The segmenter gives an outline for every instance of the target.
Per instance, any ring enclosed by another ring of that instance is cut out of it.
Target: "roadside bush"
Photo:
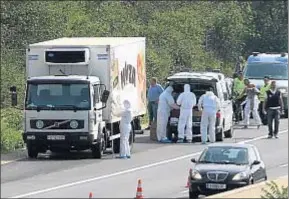
[[[287,187],[281,186],[283,187],[278,187],[278,186],[275,182],[271,181],[270,183],[266,183],[267,187],[268,185],[269,190],[263,189],[261,190],[263,191],[265,195],[261,196],[261,198],[268,199],[272,199],[276,198],[281,199],[281,198],[283,199],[288,198],[288,185]]]
[[[6,152],[13,150],[14,150],[23,146],[22,135],[21,136],[22,124],[22,115],[20,110],[8,109],[1,109],[1,146],[0,144],[1,149],[1,153]]]

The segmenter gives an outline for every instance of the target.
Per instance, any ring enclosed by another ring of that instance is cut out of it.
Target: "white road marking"
[[[49,188],[31,192],[24,194],[16,196],[9,198],[23,198],[25,197],[43,193],[61,189],[69,187],[86,183],[99,180],[108,178],[133,172],[145,169],[150,168],[161,165],[170,163],[189,158],[192,158],[192,156],[200,155],[202,151],[200,151],[195,153],[177,157],[178,158],[174,158],[154,163],[134,168],[109,174],[83,180],[70,183],[57,186]],[[243,143],[247,143],[259,140],[267,137],[267,135],[263,135],[252,139],[240,142],[237,142],[237,144]],[[288,132],[288,129],[279,132],[279,135]]]
[[[280,167],[287,167],[288,165],[288,163],[284,164],[279,166]]]

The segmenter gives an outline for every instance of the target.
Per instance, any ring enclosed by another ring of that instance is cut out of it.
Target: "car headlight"
[[[72,120],[70,123],[70,127],[74,129],[76,129],[78,126],[78,122],[76,120]]]
[[[198,180],[202,179],[201,175],[200,174],[197,170],[192,170],[190,175],[192,179],[194,179]]]
[[[41,120],[37,120],[36,122],[36,126],[39,130],[40,129],[44,127],[44,122]]]
[[[247,173],[245,172],[242,172],[238,173],[234,176],[232,180],[237,180],[235,181],[239,180],[242,180],[246,178],[247,178]]]

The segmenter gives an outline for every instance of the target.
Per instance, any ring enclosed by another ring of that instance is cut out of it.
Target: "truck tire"
[[[100,140],[100,142],[93,144],[91,148],[93,158],[100,159],[102,158],[103,152],[102,147],[103,149],[102,144],[102,143]]]
[[[199,195],[199,192],[195,191],[189,191],[189,199],[197,199]]]
[[[36,159],[37,157],[39,152],[38,151],[36,147],[31,144],[27,144],[27,148],[28,156],[29,158]]]

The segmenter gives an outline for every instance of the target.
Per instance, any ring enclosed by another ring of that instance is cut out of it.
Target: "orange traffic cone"
[[[138,181],[138,185],[136,195],[136,199],[141,198],[143,198],[142,191],[142,186],[140,178]]]
[[[89,193],[89,198],[92,198],[92,192]]]
[[[191,168],[189,171],[189,175],[187,181],[186,188],[189,188],[190,184],[190,174],[192,170]]]

